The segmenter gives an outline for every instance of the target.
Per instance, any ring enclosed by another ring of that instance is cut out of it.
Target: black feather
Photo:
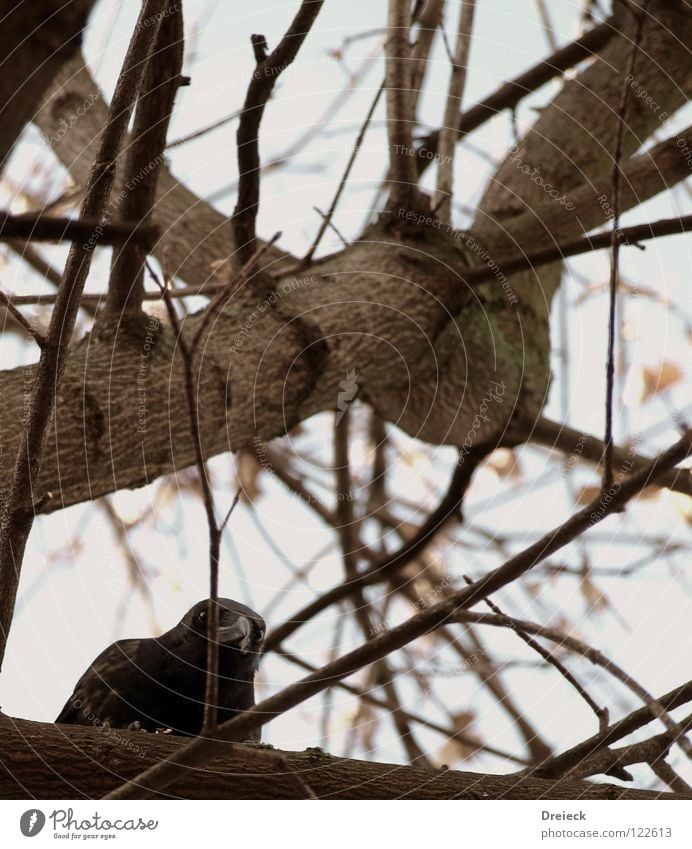
[[[152,732],[163,729],[179,735],[196,735],[201,731],[204,708],[207,652],[207,600],[195,605],[176,626],[158,638],[121,640],[111,645],[98,656],[78,681],[73,693],[56,719],[57,723],[143,729]],[[244,605],[229,599],[219,599],[219,684],[218,717],[219,724],[254,705],[254,676],[258,666],[266,625],[261,616]],[[260,740],[258,731],[253,739]]]

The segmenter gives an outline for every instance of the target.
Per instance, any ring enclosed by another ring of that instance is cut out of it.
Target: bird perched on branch
[[[128,639],[115,642],[98,656],[78,681],[73,693],[57,718],[57,723],[137,729],[154,732],[161,731],[181,735],[197,735],[201,730],[204,710],[208,643],[207,634],[208,604],[206,600],[196,604],[177,625],[158,638]],[[219,655],[218,722],[223,722],[254,705],[254,676],[258,666],[265,633],[265,623],[261,616],[244,605],[229,599],[219,599]],[[252,739],[259,740],[259,730]]]

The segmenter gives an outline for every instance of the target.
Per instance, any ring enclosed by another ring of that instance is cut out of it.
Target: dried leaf
[[[453,763],[460,760],[467,760],[473,757],[478,751],[478,745],[474,745],[473,741],[468,739],[450,738],[437,752],[435,759],[439,765]],[[450,725],[456,734],[462,734],[475,739],[472,729],[475,718],[475,713],[465,711],[460,713],[451,715],[451,721]]]
[[[516,452],[510,449],[503,448],[494,450],[487,462],[487,467],[493,470],[501,480],[509,479],[514,480],[521,480],[522,476],[522,469]]]
[[[259,483],[259,479],[262,472],[262,466],[253,453],[246,449],[240,449],[236,456],[236,477],[240,491],[240,498],[243,503],[254,503],[263,492]]]
[[[645,403],[656,395],[668,389],[684,378],[685,374],[684,370],[677,363],[668,360],[664,360],[656,367],[643,366],[641,374],[642,382],[642,391],[641,402]]]
[[[585,506],[589,504],[597,498],[601,492],[601,487],[597,486],[586,486],[581,488],[581,489],[577,495],[576,502],[579,506]]]
[[[588,574],[584,573],[581,578],[580,583],[580,590],[591,611],[597,612],[608,608],[608,601],[605,595],[594,583]]]

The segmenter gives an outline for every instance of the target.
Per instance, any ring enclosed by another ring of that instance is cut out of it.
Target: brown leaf
[[[601,487],[597,486],[584,486],[579,492],[576,499],[576,503],[581,506],[585,506],[589,504],[598,497],[601,491]]]
[[[476,738],[472,731],[472,727],[475,719],[475,713],[464,711],[450,716],[451,721],[450,726],[456,734],[462,734],[471,739],[450,738],[438,751],[435,760],[439,765],[453,763],[460,760],[467,760],[473,757],[478,751],[480,742],[473,744]]]
[[[594,583],[588,574],[584,573],[581,577],[580,584],[580,590],[591,611],[597,612],[608,608],[608,601],[606,596]]]
[[[516,452],[510,449],[501,448],[494,450],[487,462],[487,467],[493,470],[501,480],[509,479],[512,480],[521,480],[522,476],[522,469]]]
[[[641,400],[643,404],[656,395],[668,389],[684,378],[685,374],[684,370],[676,363],[668,360],[664,360],[656,367],[643,366],[642,371],[642,395]]]
[[[246,449],[240,449],[236,456],[236,476],[240,492],[241,501],[245,503],[254,503],[261,494],[262,496],[262,490],[259,484],[259,480],[262,470],[262,466],[253,453]]]

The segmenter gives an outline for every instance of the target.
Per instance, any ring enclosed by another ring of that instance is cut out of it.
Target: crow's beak
[[[252,627],[250,621],[245,617],[239,616],[232,625],[220,627],[218,631],[219,642],[223,645],[233,646],[237,648],[241,651],[246,651],[250,642],[252,633]]]

